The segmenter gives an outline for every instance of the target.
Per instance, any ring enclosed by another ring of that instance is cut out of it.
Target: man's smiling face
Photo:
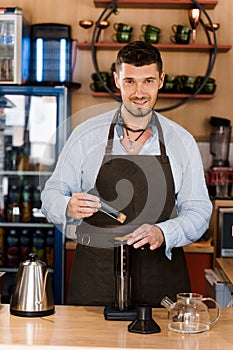
[[[143,117],[147,115],[151,112],[155,105],[157,98],[158,94],[158,90],[162,87],[164,79],[164,72],[160,76],[156,63],[151,64],[138,67],[130,64],[122,63],[119,72],[114,74],[116,86],[120,89],[122,98],[123,104],[127,111],[132,115],[136,117]]]

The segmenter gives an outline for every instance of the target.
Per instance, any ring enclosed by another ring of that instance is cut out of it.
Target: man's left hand
[[[158,226],[154,225],[146,224],[142,224],[144,225],[139,226],[136,230],[126,236],[128,238],[127,243],[129,245],[133,245],[134,248],[139,248],[145,245],[145,244],[149,244],[151,250],[154,250],[160,247],[164,242],[164,236],[162,231]]]

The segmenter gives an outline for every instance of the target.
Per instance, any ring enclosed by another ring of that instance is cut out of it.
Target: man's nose
[[[136,88],[135,95],[136,96],[140,98],[140,97],[144,96],[144,94],[143,89],[141,84],[137,84]]]

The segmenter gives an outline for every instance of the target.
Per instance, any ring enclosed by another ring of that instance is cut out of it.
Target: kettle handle
[[[221,308],[218,302],[214,300],[215,299],[208,297],[204,297],[206,298],[202,298],[202,301],[212,301],[216,306],[216,316],[212,321],[211,319],[210,324],[212,324],[218,321],[220,317],[221,313]]]
[[[37,303],[39,305],[43,303],[46,291],[46,286],[48,274],[49,273],[48,270],[48,268],[45,273],[45,277],[43,287],[41,298],[41,300],[38,300]]]

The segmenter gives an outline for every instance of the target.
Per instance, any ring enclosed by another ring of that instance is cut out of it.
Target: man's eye
[[[135,82],[131,79],[128,79],[124,81],[126,82],[124,83],[129,84],[133,84]]]
[[[152,79],[148,79],[147,78],[146,83],[151,84],[155,81]]]

